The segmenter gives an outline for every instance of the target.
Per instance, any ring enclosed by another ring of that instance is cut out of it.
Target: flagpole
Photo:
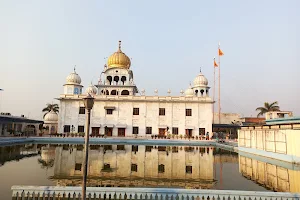
[[[221,114],[220,116],[221,112],[221,103],[220,88],[220,44],[219,42],[218,49],[218,57],[219,61],[218,59],[219,63],[217,64],[219,64],[218,68],[219,72],[218,71],[219,75],[219,78],[218,76],[219,81],[218,86],[219,89],[218,94],[219,95],[218,102],[218,106],[219,106],[218,110],[219,124],[221,124]]]
[[[215,57],[214,60],[214,67],[213,65],[214,69],[214,76],[213,91],[213,102],[216,102],[215,101],[215,86],[216,88],[215,82],[215,78],[216,80],[215,75],[215,70],[216,72],[215,67],[216,69],[215,62]],[[215,109],[214,111],[215,104],[213,103],[213,125],[214,123],[214,117]]]

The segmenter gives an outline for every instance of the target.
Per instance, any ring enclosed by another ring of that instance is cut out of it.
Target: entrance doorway
[[[113,128],[107,127],[105,127],[105,135],[108,136],[112,136]]]
[[[192,129],[186,129],[186,136],[188,137],[192,137]]]
[[[100,127],[92,127],[92,136],[96,136],[100,134],[99,133]]]
[[[125,128],[118,128],[118,137],[125,137]]]
[[[166,129],[164,128],[159,128],[159,135],[161,136],[165,136]]]

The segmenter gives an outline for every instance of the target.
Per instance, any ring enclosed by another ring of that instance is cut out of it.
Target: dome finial
[[[119,41],[119,51],[121,51],[121,41]]]
[[[201,70],[201,66],[200,69],[200,74],[202,71]]]
[[[74,73],[76,73],[76,64],[74,67]]]

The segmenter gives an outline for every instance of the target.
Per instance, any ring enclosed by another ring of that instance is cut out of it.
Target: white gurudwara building
[[[130,59],[121,49],[121,43],[120,41],[118,51],[114,53],[108,58],[108,62],[101,74],[97,85],[90,84],[86,89],[84,94],[80,76],[74,71],[68,76],[64,85],[64,92],[58,99],[60,102],[60,106],[58,124],[58,133],[79,133],[85,131],[85,108],[82,100],[88,92],[96,99],[91,114],[91,128],[90,133],[94,135],[104,135],[117,137],[132,136],[144,137],[154,135],[165,135],[170,134],[191,136],[196,136],[203,135],[208,132],[212,136],[213,101],[209,94],[208,81],[201,72],[196,76],[193,82],[185,92],[178,91],[179,96],[171,96],[171,92],[169,89],[166,96],[158,96],[158,91],[154,90],[155,96],[145,96],[145,90],[139,90],[135,84],[132,70],[130,69],[131,63]]]

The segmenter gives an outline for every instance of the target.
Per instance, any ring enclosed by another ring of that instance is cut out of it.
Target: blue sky
[[[228,1],[179,1],[174,0],[158,1],[120,1],[115,0],[105,1],[53,0],[49,1],[29,0],[24,1],[0,0],[0,88],[5,89],[1,93],[0,112],[10,112],[16,115],[24,114],[30,117],[40,119],[42,115],[41,111],[45,104],[54,101],[62,92],[66,76],[70,73],[75,64],[85,87],[91,81],[96,82],[105,62],[104,58],[117,50],[118,40],[122,40],[122,49],[132,60],[132,68],[135,78],[135,82],[140,89],[145,88],[147,96],[153,94],[156,87],[161,95],[165,95],[170,88],[173,95],[179,95],[180,89],[185,89],[199,72],[200,67],[209,81],[209,85],[213,87],[213,69],[212,60],[217,54],[217,46],[219,41],[225,54],[221,61],[221,82],[222,112],[240,113],[246,116],[256,116],[255,108],[262,105],[266,101],[270,102],[277,100],[282,110],[291,110],[300,116],[300,84],[299,77],[300,27],[300,0]]]

